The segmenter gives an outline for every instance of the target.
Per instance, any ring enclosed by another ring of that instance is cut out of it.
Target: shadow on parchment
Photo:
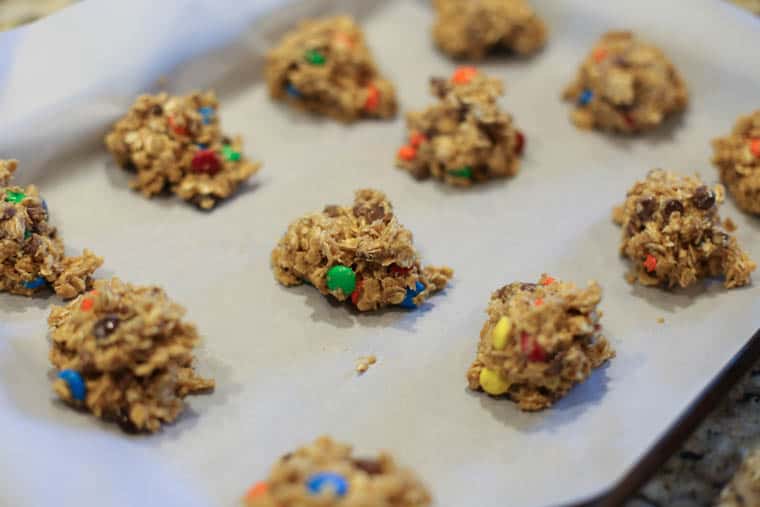
[[[408,310],[398,307],[387,307],[371,312],[360,312],[351,305],[337,300],[329,296],[324,296],[311,286],[305,284],[297,287],[289,287],[278,286],[282,290],[291,292],[293,296],[302,296],[305,302],[312,310],[310,318],[313,322],[324,322],[341,329],[347,329],[356,326],[371,328],[384,328],[388,327],[411,333],[416,332],[416,321],[434,309],[436,298],[445,297],[447,289],[437,293],[423,303],[415,310]]]
[[[56,297],[52,289],[48,288],[31,297],[5,293],[0,294],[0,307],[13,313],[24,313],[28,308],[47,309],[52,305],[60,302]]]
[[[573,421],[594,406],[599,405],[607,391],[608,377],[606,371],[609,366],[609,360],[593,371],[588,379],[575,386],[562,398],[549,408],[539,412],[525,412],[520,410],[518,405],[505,396],[494,397],[480,391],[476,392],[466,388],[468,396],[479,399],[482,408],[486,410],[492,417],[506,425],[524,433],[536,433],[555,430],[560,427]]]

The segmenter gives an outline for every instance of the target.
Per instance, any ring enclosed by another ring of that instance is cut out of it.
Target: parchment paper
[[[427,3],[411,1],[306,2],[269,14],[277,2],[141,1],[84,3],[29,27],[0,36],[0,156],[21,158],[21,182],[37,182],[71,250],[89,247],[107,259],[99,276],[163,285],[187,310],[206,340],[199,354],[199,371],[217,378],[218,388],[211,396],[191,398],[185,416],[155,436],[134,436],[55,402],[50,386],[45,318],[56,298],[29,299],[0,294],[0,505],[235,506],[243,492],[283,453],[326,432],[364,452],[387,449],[420,474],[433,490],[439,506],[544,506],[587,498],[611,487],[656,440],[760,325],[758,287],[725,292],[717,282],[675,293],[630,286],[623,280],[627,264],[617,256],[619,232],[609,214],[633,182],[655,166],[697,172],[712,182],[710,139],[729,130],[736,116],[758,107],[760,29],[756,20],[723,3],[710,0],[659,1],[534,0],[552,30],[548,49],[529,61],[492,59],[482,68],[506,79],[505,105],[528,138],[523,170],[517,177],[464,191],[416,181],[393,167],[393,155],[403,140],[403,120],[344,125],[298,113],[270,101],[261,85],[261,54],[282,31],[307,12],[332,12],[349,6],[361,19],[381,69],[396,82],[404,111],[429,104],[427,77],[449,74],[456,65],[434,50],[428,33],[433,16]],[[520,413],[511,402],[466,391],[464,373],[473,358],[489,292],[512,280],[534,280],[543,272],[582,283],[596,278],[605,289],[603,324],[619,355],[550,410],[536,414]],[[310,287],[287,289],[276,284],[269,269],[269,252],[292,219],[326,204],[351,202],[353,189],[374,185],[388,193],[402,222],[409,227],[426,262],[451,265],[457,272],[453,286],[417,311],[392,310],[364,316],[330,303]],[[147,201],[128,189],[126,176],[113,165],[100,140],[108,125],[163,74],[172,92],[213,85],[221,94],[224,130],[245,135],[247,154],[264,162],[263,171],[235,198],[206,214],[172,198]],[[689,112],[660,132],[639,140],[576,131],[568,120],[569,106],[560,102],[559,93],[596,37],[610,28],[630,28],[663,47],[685,75],[693,95]],[[756,259],[760,259],[760,226],[729,202],[722,211],[739,225],[738,238]],[[360,378],[352,371],[356,358],[375,353],[379,362]]]

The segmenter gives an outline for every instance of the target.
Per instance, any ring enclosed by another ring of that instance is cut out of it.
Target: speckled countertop
[[[664,465],[655,478],[650,481],[626,507],[697,507],[717,505],[720,492],[731,480],[742,462],[760,443],[760,363],[757,363],[744,380],[732,390],[729,396],[702,424],[681,449]],[[760,505],[759,503],[746,502],[726,505],[744,505],[748,507]]]

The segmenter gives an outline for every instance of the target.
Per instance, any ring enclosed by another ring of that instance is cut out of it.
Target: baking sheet
[[[726,292],[716,283],[673,293],[627,285],[625,262],[617,257],[619,232],[608,216],[633,182],[655,166],[699,173],[712,182],[709,139],[728,130],[737,115],[757,107],[760,72],[753,49],[760,46],[758,22],[728,5],[710,0],[653,1],[533,0],[552,30],[548,48],[530,61],[491,59],[481,68],[506,80],[504,103],[528,138],[523,168],[518,177],[465,190],[418,182],[393,167],[393,155],[403,140],[403,120],[342,125],[271,103],[261,85],[261,55],[286,27],[307,13],[352,10],[361,19],[380,68],[396,83],[403,110],[428,105],[427,77],[450,74],[456,64],[434,51],[429,36],[431,10],[424,1],[297,1],[284,10],[280,1],[229,2],[222,8],[213,0],[137,2],[85,2],[31,26],[0,36],[0,156],[21,158],[21,182],[37,182],[70,249],[91,248],[107,260],[99,276],[163,285],[187,310],[206,340],[199,352],[199,370],[218,379],[214,395],[190,398],[187,413],[156,436],[133,436],[55,402],[50,386],[45,318],[56,298],[28,299],[0,294],[0,505],[235,505],[249,484],[265,476],[271,463],[284,452],[327,432],[367,453],[386,448],[425,478],[440,506],[502,505],[545,506],[584,500],[607,490],[627,472],[760,326],[758,286]],[[543,272],[582,283],[595,278],[605,289],[603,326],[619,355],[550,410],[536,414],[520,413],[512,403],[466,391],[464,374],[474,354],[490,291],[512,280],[533,280]],[[332,304],[309,287],[286,289],[276,284],[269,269],[269,253],[290,221],[327,203],[350,203],[353,190],[370,185],[387,191],[402,222],[412,230],[425,263],[449,264],[457,271],[452,287],[413,313],[395,309],[365,316]],[[224,130],[244,135],[247,153],[265,166],[238,196],[207,214],[172,198],[146,201],[127,189],[127,176],[114,166],[99,142],[108,125],[163,74],[171,92],[212,85],[221,93]],[[693,93],[690,111],[665,130],[638,140],[578,132],[558,94],[593,41],[610,28],[630,28],[663,47],[685,76]],[[760,225],[728,203],[722,211],[739,225],[738,238],[756,260],[760,258]],[[356,358],[375,353],[379,362],[360,378],[352,371]]]

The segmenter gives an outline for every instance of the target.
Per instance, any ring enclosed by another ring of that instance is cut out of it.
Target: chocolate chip
[[[715,204],[716,200],[715,194],[711,191],[705,186],[701,186],[696,189],[692,199],[693,202],[696,207],[701,210],[708,210]]]
[[[377,475],[381,474],[383,470],[382,465],[378,460],[370,459],[365,459],[359,458],[357,459],[353,459],[352,461],[355,467],[360,469],[370,475]]]
[[[120,318],[113,316],[107,316],[97,322],[96,323],[93,328],[93,332],[97,339],[101,339],[105,338],[114,332],[118,326],[120,322]]]
[[[14,206],[9,206],[5,208],[3,212],[2,219],[7,220],[15,216],[17,212]]]
[[[289,452],[285,454],[281,457],[282,462],[283,461],[288,461],[293,455],[293,453],[291,452]]]
[[[439,98],[444,98],[448,91],[448,85],[445,79],[436,77],[430,78],[430,85],[434,95]]]
[[[669,219],[670,215],[675,212],[679,212],[679,213],[683,214],[684,210],[683,204],[679,200],[673,199],[666,202],[664,209],[664,215],[665,219]]]
[[[483,122],[478,122],[478,126],[480,129],[486,136],[493,145],[498,145],[502,136],[502,131],[501,127],[495,124],[491,124]]]
[[[124,169],[130,172],[137,172],[137,167],[132,160],[128,160],[123,164]]]
[[[640,210],[637,213],[638,218],[643,222],[648,221],[653,215],[657,208],[657,204],[654,198],[650,197],[646,197],[639,200],[636,207]]]
[[[163,114],[163,109],[161,105],[155,104],[157,105],[152,106],[150,111],[152,115],[159,116]]]
[[[381,219],[385,217],[385,211],[383,207],[379,204],[375,204],[370,208],[363,206],[358,205],[353,208],[353,212],[356,217],[363,217],[370,223]]]
[[[233,142],[232,141],[229,137],[225,136],[223,137],[222,138],[222,144],[225,145],[229,145]]]
[[[385,216],[385,212],[384,208],[380,205],[374,205],[369,211],[366,216],[367,220],[370,222],[372,222],[383,219]]]
[[[34,223],[35,222],[40,222],[46,219],[47,214],[42,206],[33,206],[27,208],[27,212]]]
[[[333,218],[336,217],[340,214],[340,208],[336,205],[327,205],[323,210],[324,213],[328,216]]]
[[[536,289],[537,285],[534,283],[522,283],[520,287],[521,287],[522,290],[529,291],[533,291]]]
[[[22,250],[25,254],[30,255],[34,255],[39,248],[41,242],[37,235],[33,235],[24,245]]]

